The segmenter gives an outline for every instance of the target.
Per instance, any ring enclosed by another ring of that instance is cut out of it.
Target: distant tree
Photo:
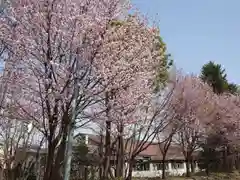
[[[78,138],[77,140],[76,138],[76,143],[77,143],[75,147],[74,148],[73,159],[71,171],[71,180],[75,180],[80,178],[84,179],[86,175],[87,177],[88,175],[87,168],[90,164],[90,160],[88,156],[89,150],[86,144],[81,140],[83,139]]]
[[[201,161],[199,165],[201,169],[205,169],[206,174],[209,175],[210,173],[210,171],[217,171],[219,170],[219,166],[221,159],[220,160],[221,155],[220,154],[221,152],[216,149],[219,149],[222,145],[222,144],[226,143],[224,140],[224,135],[223,137],[221,133],[217,134],[216,132],[214,133],[209,134],[205,140],[205,142],[200,145],[202,148],[202,150],[200,154],[199,155],[199,159],[200,157]]]
[[[167,53],[167,47],[162,38],[160,35],[157,35],[156,38],[156,48],[160,49],[162,53],[162,57],[161,66],[158,67],[158,71],[154,85],[155,91],[158,92],[161,88],[165,86],[167,81],[169,78],[169,74],[167,73],[166,72],[172,67],[174,62],[172,58],[170,53]],[[158,32],[159,34],[159,29]]]
[[[226,78],[227,76],[225,72],[225,69],[222,68],[220,64],[217,64],[212,61],[209,62],[203,65],[201,72],[200,78],[205,82],[209,84],[213,89],[214,92],[218,94],[220,94],[227,90],[228,90],[228,83]]]
[[[203,65],[201,72],[200,78],[205,82],[209,84],[213,89],[214,92],[218,94],[220,94],[224,92],[229,92],[232,94],[234,94],[238,92],[238,88],[237,84],[233,83],[229,83],[227,80],[227,75],[225,72],[225,71],[220,64],[217,64],[212,61],[209,62]]]
[[[237,84],[232,83],[228,83],[228,91],[233,94],[238,93],[239,93],[239,90]]]
[[[179,120],[179,122],[182,126],[175,136],[174,140],[181,148],[185,159],[186,165],[186,177],[192,176],[190,171],[192,163],[194,160],[194,153],[199,147],[199,141],[204,138],[205,128],[205,124],[214,117],[214,113],[215,105],[213,102],[213,98],[215,95],[211,88],[205,83],[203,83],[201,79],[193,75],[178,74],[176,80],[177,78],[175,85],[173,95],[170,102],[171,102],[172,112],[174,113],[175,119]]]
[[[228,93],[236,95],[239,94],[239,89],[237,85],[233,83],[229,83],[227,80],[227,75],[221,65],[210,61],[202,67],[200,78],[211,86],[214,92],[220,96],[220,94],[224,93]],[[208,141],[202,145],[203,151],[202,156],[204,160],[204,164],[206,171],[207,175],[212,168],[211,166],[215,163],[215,164],[218,162],[214,162],[214,160],[209,158],[209,157],[213,158],[216,153],[216,148],[217,148],[213,143],[212,141]],[[227,143],[219,142],[218,149],[223,146],[225,149],[223,153],[222,151],[224,158],[223,156],[222,162],[223,160],[223,167],[221,167],[221,169],[226,170],[227,157],[229,155],[227,149],[231,148],[229,147],[231,146]],[[217,133],[213,134],[208,134],[207,140],[208,139],[225,138],[226,134],[220,134],[218,129]],[[216,129],[216,127],[213,128]]]

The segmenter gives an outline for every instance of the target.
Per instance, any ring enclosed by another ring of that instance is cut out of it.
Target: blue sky
[[[168,47],[168,50],[172,55],[177,67],[182,69],[188,73],[199,73],[202,65],[211,60],[221,64],[226,70],[229,81],[240,84],[240,4],[240,0],[159,0],[132,0],[132,2],[140,11],[148,17],[150,21],[157,21],[159,25],[161,34]]]

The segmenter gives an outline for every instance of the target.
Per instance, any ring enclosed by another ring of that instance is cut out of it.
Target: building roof
[[[140,152],[138,156],[142,156],[151,157],[152,160],[162,160],[163,156],[160,149],[158,144],[156,143],[151,143],[147,148]],[[173,145],[171,146],[170,146],[166,156],[166,160],[184,160],[185,158],[182,152],[182,148],[178,145]],[[95,150],[97,149],[93,147],[100,143],[100,137],[95,135],[89,135],[89,142],[91,142],[95,144],[90,147],[93,148]],[[196,158],[198,156],[199,152],[194,152],[193,155]],[[146,145],[147,147],[147,144]]]
[[[150,157],[152,161],[153,160],[157,161],[162,160],[163,156],[160,149],[158,144],[156,143],[151,143],[148,147],[139,153],[138,157]],[[182,152],[181,146],[173,145],[171,146],[170,146],[166,156],[166,160],[184,160],[185,158]],[[101,137],[97,135],[88,134],[88,140],[89,144],[86,146],[88,146],[89,154],[93,154],[98,155],[95,153],[97,153],[99,148],[98,148],[101,142]],[[27,149],[30,152],[36,151],[37,153],[37,147],[32,147]],[[194,152],[192,156],[197,157],[199,153],[200,152]],[[46,149],[41,149],[40,153],[46,153]],[[136,147],[138,145],[137,142],[134,146]],[[104,142],[104,139],[103,140]],[[147,144],[146,145],[147,147]]]
[[[144,156],[151,157],[152,160],[162,160],[163,158],[163,156],[160,149],[159,150],[159,145],[157,144],[152,144],[150,145],[146,148],[146,149],[139,153],[139,156]],[[170,146],[166,156],[166,160],[183,160],[185,159],[180,147],[178,146]]]

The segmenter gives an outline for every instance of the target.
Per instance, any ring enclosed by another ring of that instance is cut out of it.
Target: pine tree
[[[211,61],[208,63],[203,65],[201,72],[200,78],[205,82],[209,84],[213,89],[213,90],[215,93],[220,94],[228,90],[228,83],[226,78],[227,76],[225,72],[225,69],[222,68],[220,64],[216,64],[212,61]]]

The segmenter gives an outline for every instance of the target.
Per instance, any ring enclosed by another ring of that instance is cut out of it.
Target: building
[[[136,165],[133,172],[133,177],[160,177],[162,174],[163,163],[162,162],[162,154],[159,148],[158,144],[151,144],[146,150],[142,151],[136,159],[138,161],[140,161],[140,163],[136,163]],[[165,163],[165,171],[167,175],[176,176],[183,176],[186,172],[186,164],[185,159],[180,147],[175,145],[170,147],[169,146],[168,154],[167,152]],[[199,169],[197,161],[195,160],[193,164],[195,173],[196,172],[200,170]]]
[[[162,165],[163,167],[162,158],[162,154],[157,143],[152,143],[143,151],[135,158],[135,162],[134,169],[132,173],[132,177],[160,177],[162,174]],[[180,147],[175,145],[170,147],[166,157],[165,165],[165,169],[166,175],[177,176],[183,176],[186,172],[186,165],[184,156],[181,151]],[[101,160],[99,153],[100,145],[103,144],[100,136],[89,134],[82,134],[80,137],[81,142],[88,146],[88,155],[83,158],[79,160],[83,166],[92,166],[98,167]],[[199,171],[198,163],[195,158],[194,166],[195,172]],[[37,151],[35,146],[33,149],[29,148],[27,152],[31,154]],[[46,149],[42,149],[39,154],[44,154],[48,151]],[[23,157],[23,152],[18,154],[18,157]],[[112,158],[112,164],[115,160],[114,156]],[[84,159],[87,157],[89,159]],[[194,155],[197,156],[197,154]],[[127,168],[127,163],[126,166]]]
[[[162,174],[162,165],[163,167],[162,159],[162,154],[157,143],[153,143],[147,147],[144,151],[140,152],[140,153],[136,159],[135,165],[134,168],[132,175],[134,177],[160,177]],[[168,152],[166,156],[165,165],[165,170],[167,175],[176,176],[183,176],[186,172],[186,164],[184,156],[180,147],[176,145],[172,145],[174,146],[170,146]],[[100,143],[99,137],[92,135],[84,135],[84,141],[89,147],[93,148],[92,152],[96,152],[97,148],[96,145]],[[195,160],[193,163],[194,171],[196,172],[200,170],[198,164],[197,158],[198,156],[198,152],[195,152],[194,155]]]

